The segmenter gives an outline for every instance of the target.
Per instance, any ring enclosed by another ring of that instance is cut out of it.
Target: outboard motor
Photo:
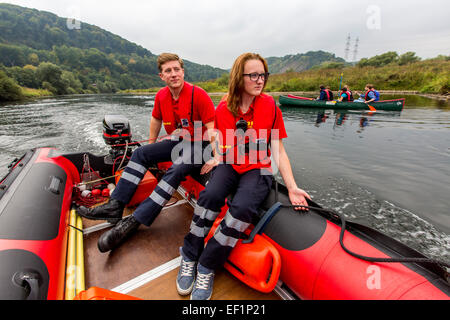
[[[132,136],[129,122],[127,118],[123,116],[119,115],[105,115],[103,122],[103,138],[106,144],[110,146],[109,156],[105,160],[106,163],[112,164],[116,164],[116,170],[120,163],[126,164],[128,162],[127,157],[131,157],[132,152],[132,148],[128,145],[131,141]],[[119,163],[115,163],[120,157],[121,159]],[[124,161],[121,160],[125,157]],[[133,146],[137,144],[134,143]]]

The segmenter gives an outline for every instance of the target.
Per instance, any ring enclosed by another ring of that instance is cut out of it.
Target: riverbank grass
[[[49,90],[43,89],[35,89],[31,88],[21,87],[23,97],[26,99],[39,98],[49,96],[53,96],[53,95]]]

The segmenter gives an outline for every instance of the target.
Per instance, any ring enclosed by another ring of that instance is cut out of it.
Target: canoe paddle
[[[376,108],[370,105],[368,105],[368,106],[370,110],[370,111],[375,112],[377,112]]]

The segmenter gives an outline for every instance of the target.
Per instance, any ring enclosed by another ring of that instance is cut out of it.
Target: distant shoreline
[[[436,100],[440,100],[449,101],[450,95],[432,94],[420,93],[419,91],[407,90],[379,90],[380,94],[393,95],[416,95]],[[289,94],[301,96],[304,95],[318,95],[318,91],[294,91],[290,92],[265,92],[272,96],[288,95]],[[136,91],[120,92],[116,94],[140,94],[153,95],[157,92],[152,92],[135,90]],[[222,96],[227,92],[208,92],[208,95],[216,97],[218,96]],[[333,91],[334,95],[338,95],[338,91]]]

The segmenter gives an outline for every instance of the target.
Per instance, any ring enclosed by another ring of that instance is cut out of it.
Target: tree
[[[398,64],[400,65],[404,65],[419,61],[421,60],[421,58],[416,56],[416,53],[414,52],[407,52],[399,56],[398,60]]]
[[[40,82],[47,82],[54,88],[56,92],[51,92],[58,94],[66,94],[69,86],[69,82],[61,77],[63,72],[60,67],[51,63],[45,62],[40,64],[36,71],[38,78]]]
[[[49,91],[53,94],[56,95],[58,94],[58,90],[49,83],[50,82],[44,81],[42,84],[42,88]]]
[[[228,87],[229,79],[229,73],[223,73],[219,79],[217,81],[218,85],[226,87]]]
[[[28,56],[28,61],[31,65],[36,66],[38,66],[39,62],[39,58],[37,54],[35,53],[30,53]]]
[[[93,48],[90,48],[86,54],[85,59],[85,66],[91,67],[97,70],[104,67],[108,67],[111,65],[110,64],[106,55],[102,52],[97,49]]]
[[[36,75],[35,71],[36,67],[29,65],[27,65],[22,68],[20,67],[16,67],[8,68],[7,71],[7,75],[13,79],[21,86],[27,87],[30,88],[38,88],[39,86],[39,82],[36,76]]]
[[[396,62],[398,58],[398,54],[395,52],[390,51],[392,52],[387,52],[383,54],[374,56],[374,57],[368,59],[366,58],[361,59],[358,63],[357,66],[362,67],[368,66],[381,67],[391,63]]]
[[[61,79],[64,84],[67,84],[68,92],[71,93],[81,93],[82,91],[82,84],[80,80],[71,72],[67,71],[63,71],[61,75]],[[68,90],[71,89],[73,90]]]
[[[4,44],[0,44],[0,63],[5,64],[3,65],[11,67],[14,66],[21,66],[25,65],[26,60],[24,55],[21,49],[17,46]]]
[[[4,72],[0,70],[0,101],[11,101],[18,100],[22,99],[22,92],[20,87],[16,84],[14,80],[8,77],[7,76]]]

